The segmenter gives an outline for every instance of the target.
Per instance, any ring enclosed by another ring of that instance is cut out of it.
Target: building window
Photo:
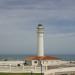
[[[34,63],[37,63],[37,61],[34,61]]]
[[[16,65],[19,67],[22,65],[18,64]]]

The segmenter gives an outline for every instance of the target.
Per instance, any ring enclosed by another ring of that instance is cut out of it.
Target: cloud
[[[33,53],[33,49],[34,50],[36,54],[36,28],[38,23],[39,23],[43,24],[45,28],[45,32],[47,36],[44,36],[48,39],[45,39],[47,43],[46,42],[47,51],[53,53],[57,52],[59,53],[63,53],[64,55],[65,51],[66,51],[72,49],[72,51],[71,53],[74,53],[74,50],[75,48],[73,44],[75,44],[75,0],[44,0],[0,0],[0,41],[1,41],[0,45],[0,49],[1,53],[19,53],[28,53],[30,49]],[[58,51],[61,49],[62,50],[63,48],[63,52]],[[52,52],[50,51],[48,50],[52,50]],[[71,45],[70,43],[71,41]],[[69,53],[71,52],[67,52]]]
[[[75,46],[74,48],[75,40],[75,33],[70,33],[68,34],[57,34],[53,35],[53,34],[51,35],[47,35],[45,38],[45,46],[46,44],[45,49],[45,53],[49,54],[50,51],[50,54],[74,54],[75,52]]]

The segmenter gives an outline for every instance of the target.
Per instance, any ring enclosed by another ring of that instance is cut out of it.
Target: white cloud
[[[47,36],[46,42],[47,42],[45,47],[47,47],[47,51],[53,53],[65,53],[65,49],[67,54],[67,50],[69,50],[68,54],[69,53],[71,52],[70,49],[72,49],[72,53],[74,53],[75,46],[74,48],[75,40],[75,1],[73,0],[56,0],[58,1],[52,0],[21,0],[0,0],[0,41],[1,41],[0,45],[0,49],[1,53],[5,53],[5,50],[8,53],[23,53],[23,51],[27,53],[29,52],[26,50],[32,50],[30,51],[36,50],[36,43],[34,39],[36,39],[36,35],[35,30],[37,29],[35,29],[38,23],[42,23],[47,29],[45,29],[48,37]],[[53,51],[48,51],[51,50]],[[60,51],[61,50],[63,51]]]

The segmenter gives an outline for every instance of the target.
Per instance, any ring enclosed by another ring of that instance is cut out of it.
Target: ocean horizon
[[[28,54],[0,54],[0,61],[5,60],[24,60],[26,58],[24,57],[31,56],[37,56],[33,54],[32,55]],[[74,55],[70,54],[69,55],[67,54],[48,54],[45,56],[54,56],[60,59],[61,60],[74,61],[75,61],[75,55],[73,54]]]

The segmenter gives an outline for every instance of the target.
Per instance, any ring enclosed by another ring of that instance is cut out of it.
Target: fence
[[[45,66],[40,67],[32,66],[26,66],[22,65],[20,66],[8,65],[0,65],[0,72],[9,72],[20,73],[18,72],[23,73],[31,73],[29,72],[37,73],[41,73],[41,69],[42,69],[42,73],[46,70]]]

